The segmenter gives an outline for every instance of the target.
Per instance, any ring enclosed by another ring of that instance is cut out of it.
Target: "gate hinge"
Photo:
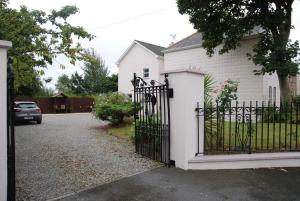
[[[174,92],[173,88],[169,88],[168,91],[168,96],[169,98],[173,98],[174,96]]]

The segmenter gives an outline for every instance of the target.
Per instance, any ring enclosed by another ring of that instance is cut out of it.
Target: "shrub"
[[[229,106],[232,101],[237,100],[237,93],[239,82],[228,79],[228,81],[227,79],[222,87],[221,92],[218,96],[217,98],[217,102],[219,102],[220,109],[221,111],[225,111]]]
[[[130,98],[126,95],[121,93],[115,92],[111,93],[109,93],[101,95],[97,97],[95,97],[95,103],[93,111],[94,115],[102,120],[108,120],[112,125],[116,125],[120,124],[125,116],[131,116],[134,114],[135,108],[133,103]]]
[[[298,108],[300,105],[300,95],[297,95],[293,96],[292,100],[294,105],[294,106]]]

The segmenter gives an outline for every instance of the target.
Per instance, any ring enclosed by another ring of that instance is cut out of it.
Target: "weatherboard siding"
[[[267,77],[269,76],[254,76],[253,70],[259,69],[259,67],[254,65],[251,60],[250,62],[246,55],[252,48],[256,41],[256,39],[249,39],[241,41],[241,46],[237,48],[237,49],[226,54],[220,55],[216,54],[212,57],[208,57],[205,50],[201,48],[190,49],[181,51],[166,53],[164,57],[164,66],[165,70],[171,70],[187,68],[192,68],[199,69],[205,73],[209,74],[213,76],[216,82],[216,86],[220,86],[225,80],[229,79],[236,80],[240,82],[238,90],[238,99],[241,101],[263,101],[267,94],[265,90],[264,83],[271,83],[278,87],[278,83],[275,84],[276,81],[273,76]]]

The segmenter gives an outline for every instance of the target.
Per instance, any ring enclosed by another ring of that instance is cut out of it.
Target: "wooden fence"
[[[31,101],[36,102],[44,114],[47,113],[76,113],[87,112],[91,112],[94,104],[94,100],[93,98],[83,97],[17,97],[16,96],[15,101]]]

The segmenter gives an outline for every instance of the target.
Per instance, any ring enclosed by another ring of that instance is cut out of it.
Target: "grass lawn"
[[[129,140],[134,140],[134,125],[129,123],[125,123],[123,124],[122,124],[116,127],[110,127],[107,129],[108,133],[112,135],[117,137],[131,139]]]
[[[300,146],[300,125],[286,123],[264,123],[258,122],[256,125],[255,122],[251,124],[237,124],[234,122],[224,122],[225,127],[220,127],[219,132],[218,130],[219,140],[220,138],[224,139],[224,144],[225,149],[235,146],[235,144],[238,146],[248,146],[250,143],[250,136],[251,138],[251,145],[252,149],[262,150],[271,149],[281,150],[290,149],[297,150]],[[210,147],[211,141],[214,147],[217,143],[216,131],[217,130],[213,129],[213,135],[207,134],[207,146]],[[210,131],[210,124],[206,125],[207,126]],[[220,146],[222,147],[223,145],[218,145]]]

